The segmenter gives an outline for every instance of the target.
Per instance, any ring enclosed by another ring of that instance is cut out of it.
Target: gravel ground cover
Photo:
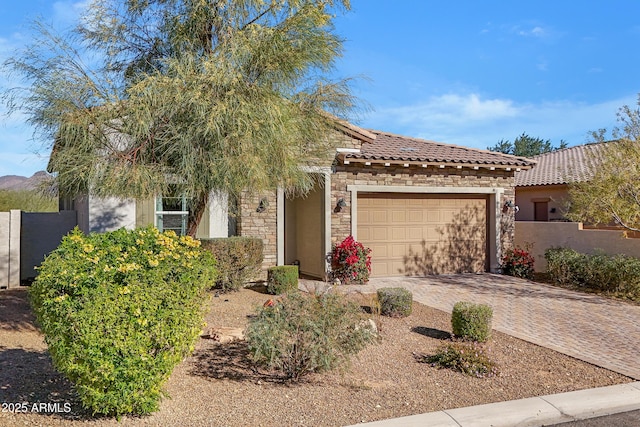
[[[474,378],[419,362],[420,355],[431,354],[450,337],[450,314],[415,303],[410,317],[396,319],[374,316],[380,329],[381,341],[363,350],[345,371],[312,376],[297,384],[283,383],[277,374],[256,369],[249,362],[246,344],[240,341],[223,344],[204,338],[199,340],[194,354],[177,367],[166,386],[168,397],[162,402],[160,411],[148,417],[125,417],[121,420],[91,417],[82,412],[69,383],[52,369],[43,338],[36,328],[26,300],[26,290],[0,291],[0,402],[4,405],[0,414],[0,426],[264,426],[340,426],[421,413],[629,382],[630,378],[494,331],[492,340],[487,346],[491,359],[498,364],[500,375],[489,378]],[[256,290],[244,289],[236,293],[211,295],[207,319],[208,327],[245,327],[250,314],[270,297]],[[371,296],[354,294],[365,307],[371,300]]]

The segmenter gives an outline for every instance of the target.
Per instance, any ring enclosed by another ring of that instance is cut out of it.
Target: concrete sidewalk
[[[524,399],[428,413],[368,423],[358,424],[358,426],[377,427],[512,427],[530,427],[545,426],[570,421],[592,418],[640,409],[640,382],[632,383]]]

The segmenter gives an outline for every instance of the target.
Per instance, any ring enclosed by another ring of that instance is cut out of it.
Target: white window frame
[[[189,212],[187,208],[187,200],[184,194],[176,197],[171,197],[165,196],[164,199],[181,199],[181,210],[163,210],[163,196],[158,196],[155,198],[154,213],[154,221],[156,228],[162,232],[169,230],[173,230],[179,235],[186,235]],[[163,225],[163,216],[181,216],[181,225],[180,229],[172,228],[165,228]]]

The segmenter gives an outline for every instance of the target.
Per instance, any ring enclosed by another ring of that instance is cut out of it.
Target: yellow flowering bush
[[[43,330],[55,367],[72,381],[83,405],[94,413],[118,416],[124,414],[146,414],[157,410],[163,393],[162,388],[175,366],[192,350],[203,324],[203,305],[207,289],[215,284],[216,270],[211,253],[199,249],[200,242],[189,237],[179,237],[172,232],[161,233],[154,227],[133,230],[120,230],[109,233],[84,235],[77,228],[64,238],[60,246],[50,254],[39,268],[39,274],[30,289],[31,302],[39,324]]]

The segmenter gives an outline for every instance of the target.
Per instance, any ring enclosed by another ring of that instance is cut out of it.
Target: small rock
[[[201,338],[210,339],[222,343],[222,344],[232,342],[238,340],[244,340],[244,334],[242,328],[216,327],[214,328],[210,328],[207,333],[203,334]]]

